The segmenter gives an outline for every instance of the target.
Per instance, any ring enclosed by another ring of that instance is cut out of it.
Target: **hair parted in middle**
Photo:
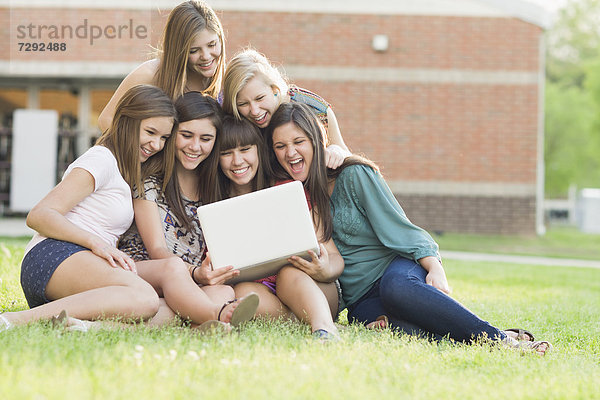
[[[333,228],[328,190],[327,168],[325,162],[325,148],[323,128],[317,118],[306,104],[291,102],[281,104],[273,115],[266,132],[267,144],[270,150],[269,155],[275,178],[279,180],[290,179],[289,175],[279,163],[273,150],[273,133],[279,127],[291,123],[303,131],[312,144],[313,150],[313,157],[306,181],[302,183],[309,194],[313,216],[317,213],[318,218],[314,218],[316,224],[322,231],[322,242],[331,239]]]
[[[148,159],[143,165],[143,170],[139,159],[140,145],[140,128],[142,120],[157,117],[167,117],[173,119],[173,128],[171,132],[171,137],[177,126],[177,115],[172,99],[158,87],[143,84],[134,86],[127,91],[119,101],[116,107],[115,114],[110,128],[105,131],[96,141],[96,145],[102,145],[108,148],[115,155],[120,173],[132,189],[142,188],[142,181],[144,177],[161,171],[165,176],[171,177],[174,167],[174,139],[168,138],[162,151]]]
[[[273,132],[279,127],[291,123],[303,131],[312,144],[313,156],[306,181],[303,183],[310,196],[311,207],[319,213],[315,223],[321,226],[322,240],[325,241],[332,237],[333,227],[332,214],[336,212],[331,207],[330,198],[328,188],[329,182],[337,178],[345,168],[355,165],[363,165],[371,168],[378,173],[380,173],[378,166],[370,160],[363,156],[354,154],[345,158],[343,164],[336,169],[329,169],[326,165],[325,155],[324,128],[310,107],[302,103],[292,102],[280,105],[278,109],[273,115],[266,132],[267,144],[270,150],[269,157],[275,179],[290,179],[289,175],[279,163],[273,150]]]
[[[215,128],[216,132],[216,139],[220,136],[222,129],[222,122],[223,116],[221,108],[216,100],[211,97],[198,92],[188,92],[175,101],[175,106],[178,116],[179,124],[193,120],[208,119]],[[208,157],[201,162],[195,171],[198,178],[198,196],[204,204],[208,198],[214,197],[215,188],[217,185],[217,179],[210,166],[218,161],[218,153],[213,149]],[[173,173],[167,181],[163,181],[163,186],[167,186],[164,191],[166,200],[173,213],[178,222],[188,229],[191,229],[191,222],[185,211],[184,201],[182,200],[177,174]],[[173,139],[173,144],[177,141]],[[175,160],[175,154],[172,159]]]
[[[204,29],[214,32],[218,36],[221,46],[221,54],[218,60],[217,69],[208,86],[202,93],[217,99],[220,92],[225,68],[225,38],[221,22],[212,8],[202,0],[190,0],[177,5],[169,14],[163,35],[162,44],[159,50],[159,56],[160,62],[156,77],[157,86],[163,88],[167,94],[176,99],[183,95],[187,81],[188,65],[188,59],[191,46],[197,34]]]
[[[286,80],[276,67],[274,67],[264,55],[253,49],[249,48],[243,50],[235,55],[230,61],[227,66],[223,82],[223,109],[225,113],[232,114],[238,119],[243,119],[237,108],[237,97],[239,93],[251,79],[256,77],[269,86],[279,95],[278,100],[280,104],[287,96],[289,86]]]

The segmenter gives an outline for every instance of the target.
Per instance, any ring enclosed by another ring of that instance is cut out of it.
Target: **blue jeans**
[[[426,283],[425,279],[427,274],[426,270],[414,261],[401,257],[396,257],[388,267],[381,278],[375,283],[368,293],[355,303],[348,307],[348,318],[350,322],[355,321],[366,324],[375,320],[379,315],[387,315],[392,328],[411,334],[424,336],[439,340],[443,338],[448,338],[461,342],[469,342],[485,334],[490,338],[504,339],[505,333],[482,320],[462,305],[441,291]]]

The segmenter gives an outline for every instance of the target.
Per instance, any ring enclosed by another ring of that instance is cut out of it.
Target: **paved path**
[[[506,255],[501,254],[476,253],[453,251],[441,251],[441,254],[444,259],[450,259],[470,261],[479,261],[496,262],[518,264],[526,264],[565,267],[575,267],[600,268],[600,261],[596,261],[575,259],[567,259],[531,256]],[[0,218],[0,236],[18,237],[21,236],[30,236],[34,233],[31,229],[27,227],[23,218]]]
[[[548,257],[511,255],[483,253],[476,253],[453,251],[441,251],[442,259],[450,259],[470,261],[483,261],[507,263],[518,264],[525,264],[551,266],[566,267],[600,268],[600,261],[573,259],[554,258]]]

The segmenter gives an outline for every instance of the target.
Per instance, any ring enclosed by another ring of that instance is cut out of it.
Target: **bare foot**
[[[383,315],[381,315],[374,321],[366,325],[367,330],[368,329],[372,329],[376,330],[385,329],[389,327],[389,322],[387,316]]]

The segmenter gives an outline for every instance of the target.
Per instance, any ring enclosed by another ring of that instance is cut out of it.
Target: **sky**
[[[546,9],[549,13],[553,13],[562,6],[567,3],[567,0],[524,0],[526,1],[540,6]]]

